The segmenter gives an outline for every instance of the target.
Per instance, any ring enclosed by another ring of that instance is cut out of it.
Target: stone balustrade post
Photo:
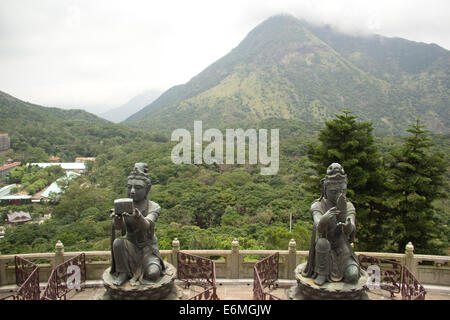
[[[53,269],[60,264],[64,262],[64,247],[63,243],[59,240],[58,240],[55,246],[55,254],[54,265],[52,265],[52,269]]]
[[[232,242],[231,262],[231,278],[234,279],[238,279],[239,277],[239,243],[237,239],[235,238]]]
[[[0,260],[0,286],[2,286],[7,285],[6,272],[6,265],[4,261],[5,260]]]
[[[290,279],[294,279],[295,277],[294,273],[296,266],[296,241],[293,239],[291,239],[289,243],[288,251],[288,255],[287,274],[287,278]]]
[[[416,264],[414,256],[414,247],[412,243],[410,241],[405,247],[405,265],[417,278],[416,270],[417,272]]]
[[[172,261],[172,266],[173,264],[176,269],[178,268],[178,254],[180,247],[180,243],[178,239],[177,238],[173,238],[175,239],[172,242],[172,257],[171,255]]]

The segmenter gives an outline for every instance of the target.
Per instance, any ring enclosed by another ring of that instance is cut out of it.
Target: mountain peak
[[[255,27],[250,31],[249,35],[253,33],[261,32],[280,31],[280,29],[294,25],[301,25],[301,21],[292,15],[288,14],[278,14],[270,17],[263,21]]]
[[[242,51],[238,54],[247,61],[248,61],[262,54],[267,54],[273,57],[277,55],[282,51],[289,47],[293,43],[307,43],[314,39],[314,37],[303,25],[301,21],[290,15],[277,15],[269,18],[258,25],[248,33],[248,34],[234,50],[235,51]],[[263,62],[258,60],[258,63]]]

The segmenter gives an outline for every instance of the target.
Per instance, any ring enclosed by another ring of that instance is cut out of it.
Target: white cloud
[[[0,89],[24,100],[48,106],[79,107],[99,113],[127,102],[132,97],[146,90],[165,90],[174,85],[184,83],[235,47],[253,27],[274,14],[286,13],[318,23],[326,23],[346,32],[371,33],[402,37],[415,41],[434,42],[446,48],[450,48],[448,11],[449,5],[447,0],[413,1],[400,0],[392,1],[331,0],[317,1],[211,1],[201,0],[179,1],[161,1],[51,0],[3,0],[0,5]]]

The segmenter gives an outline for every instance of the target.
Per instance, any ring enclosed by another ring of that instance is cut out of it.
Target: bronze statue
[[[354,237],[356,229],[355,222],[355,217],[356,213],[353,204],[346,199],[347,177],[342,166],[337,163],[333,163],[328,167],[326,176],[321,181],[321,194],[320,198],[314,201],[310,210],[313,220],[313,229],[308,260],[306,266],[302,272],[303,277],[313,277],[315,283],[320,286],[327,282],[336,282],[343,281],[347,283],[356,283],[360,276],[360,270],[358,260],[350,244],[354,241]]]
[[[151,184],[148,174],[148,165],[144,163],[136,163],[134,168],[127,179],[127,192],[129,199],[119,199],[115,201],[115,207],[111,215],[113,219],[111,240],[112,254],[111,268],[110,272],[113,276],[115,285],[120,286],[130,280],[130,284],[135,285],[139,282],[143,283],[157,281],[161,276],[165,268],[163,260],[159,252],[157,238],[154,233],[155,223],[161,213],[161,208],[157,203],[148,200],[148,194],[151,188]],[[116,238],[116,230],[122,230],[122,235],[126,238]]]

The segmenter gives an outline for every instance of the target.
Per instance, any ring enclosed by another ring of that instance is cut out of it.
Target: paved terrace
[[[226,280],[218,281],[217,294],[220,300],[253,300],[253,288],[252,279],[249,280],[229,282]],[[70,300],[100,300],[105,290],[103,287],[95,287],[93,288],[87,288],[79,292],[72,293],[68,298]],[[291,287],[295,285],[295,281],[282,283],[278,288],[270,291],[270,293],[284,300],[288,300],[288,292]],[[376,290],[368,292],[370,300],[401,300],[401,295],[397,294],[394,298],[390,298],[390,294],[388,292],[381,290]],[[450,300],[450,287],[448,288],[441,288],[441,291],[427,293],[425,299],[428,300]],[[190,287],[188,290],[183,288],[182,284],[178,285],[183,291],[183,295],[182,299],[188,299],[201,292],[201,288],[195,287]]]

